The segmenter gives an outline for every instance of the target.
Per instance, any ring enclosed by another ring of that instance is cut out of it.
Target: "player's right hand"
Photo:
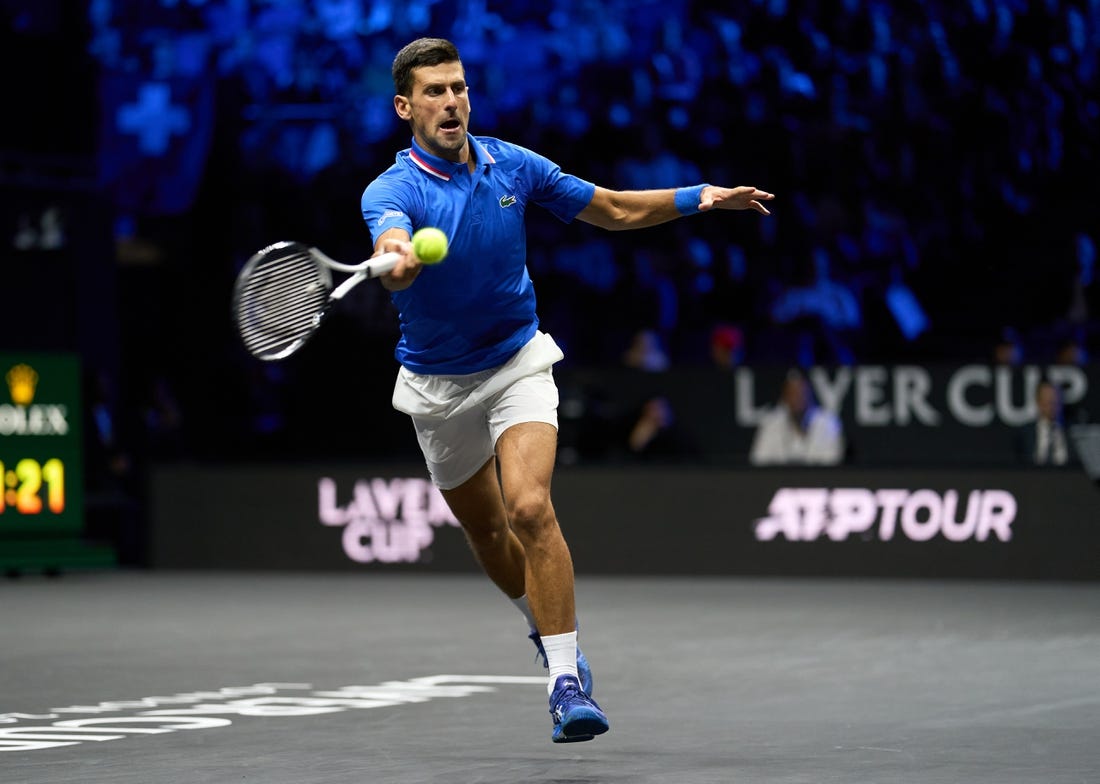
[[[384,288],[391,291],[402,290],[410,286],[422,269],[422,265],[413,251],[411,242],[407,234],[401,230],[395,230],[392,236],[388,232],[381,238],[376,246],[374,256],[378,256],[384,253],[393,252],[400,254],[401,258],[392,271],[379,277]]]

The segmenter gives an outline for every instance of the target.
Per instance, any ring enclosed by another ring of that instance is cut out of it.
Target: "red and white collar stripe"
[[[445,181],[451,180],[451,175],[433,166],[419,156],[415,150],[411,150],[410,156],[414,163],[428,173]]]
[[[414,146],[410,151],[410,157],[416,165],[429,174],[445,181],[451,180],[451,175],[422,158]],[[496,162],[491,153],[478,143],[471,137],[469,137],[470,143],[476,152],[478,159],[490,164],[495,164]]]

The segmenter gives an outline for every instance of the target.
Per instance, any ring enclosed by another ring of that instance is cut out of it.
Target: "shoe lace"
[[[544,667],[549,668],[548,659],[541,641],[541,635],[537,630],[533,630],[529,633],[528,637],[535,645],[537,649],[534,659],[536,662],[541,660]],[[579,620],[575,627],[579,632]]]
[[[553,703],[549,711],[560,718],[565,706],[569,703],[581,697],[583,692],[577,682],[570,680],[565,683],[561,688],[555,690]]]
[[[544,649],[541,642],[541,635],[536,631],[531,631],[528,637],[535,645],[537,649],[533,660],[537,662],[541,660],[544,668],[548,668],[548,660]]]

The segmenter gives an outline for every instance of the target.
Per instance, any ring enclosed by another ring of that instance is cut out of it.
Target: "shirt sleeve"
[[[569,224],[591,201],[595,191],[595,185],[576,176],[564,173],[558,165],[543,156],[524,148],[520,148],[525,154],[531,200],[548,210],[560,220]]]
[[[371,233],[373,242],[377,242],[380,235],[391,228],[403,228],[411,235],[413,230],[414,216],[418,209],[418,202],[412,189],[398,178],[384,174],[370,183],[364,191],[361,200],[362,215]]]

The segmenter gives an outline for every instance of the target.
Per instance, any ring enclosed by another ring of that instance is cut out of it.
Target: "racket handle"
[[[389,252],[362,262],[356,269],[355,274],[344,281],[331,292],[330,299],[334,301],[341,299],[357,285],[365,279],[378,277],[387,273],[393,269],[401,258],[401,254],[394,252]]]
[[[401,254],[394,252],[389,252],[365,261],[363,266],[363,270],[366,278],[374,278],[388,273],[392,271],[402,257]]]
[[[369,258],[353,265],[345,264],[335,261],[316,247],[310,247],[309,252],[318,262],[336,271],[357,275],[360,279],[378,277],[391,271],[399,260],[400,254],[389,252],[376,257]]]

